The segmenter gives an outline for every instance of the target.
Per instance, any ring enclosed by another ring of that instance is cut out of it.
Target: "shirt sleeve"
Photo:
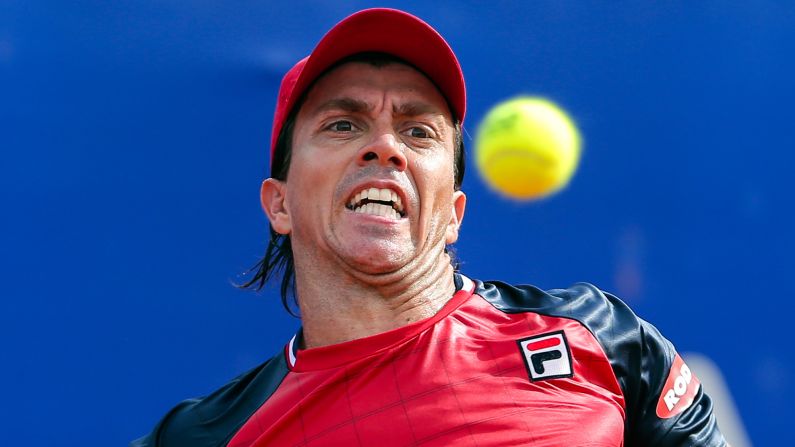
[[[280,354],[253,369],[242,374],[211,394],[202,398],[184,400],[167,413],[149,434],[130,443],[130,447],[214,447],[226,445],[233,435],[267,398],[269,398],[280,384],[288,371],[284,355]]]
[[[727,445],[717,426],[710,397],[706,394],[695,373],[686,365],[673,346],[654,326],[638,317],[621,300],[588,284],[579,284],[569,290],[578,299],[594,300],[583,309],[587,311],[581,315],[584,323],[595,335],[607,354],[625,397],[627,415],[625,433],[625,443],[626,447],[641,446],[677,447],[682,446],[723,446]]]
[[[190,399],[180,403],[168,412],[158,423],[150,433],[145,436],[130,442],[129,447],[176,447],[192,445],[204,445],[199,443],[190,444],[198,439],[189,439],[199,434],[200,421],[196,418],[197,414],[194,410],[195,406],[201,399]],[[183,430],[183,427],[194,427],[193,429]]]

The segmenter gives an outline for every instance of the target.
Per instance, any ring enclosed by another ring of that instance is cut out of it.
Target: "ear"
[[[466,196],[462,191],[458,190],[453,193],[452,210],[451,218],[446,230],[446,244],[451,244],[457,241],[458,237],[459,229],[462,223],[464,217],[466,205]]]
[[[271,225],[276,232],[283,235],[291,234],[291,223],[287,205],[286,192],[286,185],[284,182],[271,178],[264,180],[261,186],[260,195],[261,205],[269,220]]]

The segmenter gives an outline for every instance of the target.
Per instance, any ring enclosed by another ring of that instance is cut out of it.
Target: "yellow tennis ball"
[[[554,193],[566,186],[576,169],[580,156],[581,137],[573,121],[560,107],[547,99],[522,96],[499,103],[490,110],[479,125],[475,143],[475,153],[476,165],[485,181],[496,190],[510,197],[525,200],[540,198]]]

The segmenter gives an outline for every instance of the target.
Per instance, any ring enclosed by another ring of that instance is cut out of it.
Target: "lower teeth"
[[[370,203],[354,208],[355,213],[360,213],[379,216],[392,218],[393,219],[398,219],[401,217],[399,213],[392,208],[385,205],[373,203]]]

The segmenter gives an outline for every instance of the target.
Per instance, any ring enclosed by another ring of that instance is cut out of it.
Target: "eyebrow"
[[[399,105],[393,109],[398,115],[411,117],[429,114],[435,115],[442,114],[442,111],[441,111],[429,104],[422,102],[408,102]]]

